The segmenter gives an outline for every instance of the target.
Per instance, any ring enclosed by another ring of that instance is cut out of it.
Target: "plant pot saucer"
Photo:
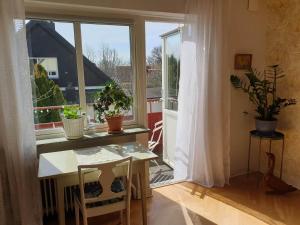
[[[123,129],[119,131],[108,131],[108,134],[119,134],[124,133],[124,130]]]

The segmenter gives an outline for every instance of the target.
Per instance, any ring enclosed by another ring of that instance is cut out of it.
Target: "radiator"
[[[57,187],[56,180],[54,179],[42,179],[40,185],[41,183],[42,203],[44,216],[52,216],[56,214],[57,212],[57,198],[57,194],[56,196],[57,191]],[[65,204],[65,212],[73,212],[74,210],[74,199],[73,192],[80,187],[77,185],[73,185],[75,186],[71,186],[65,187],[64,191],[65,199],[64,198]],[[131,187],[133,191],[132,195],[135,200],[138,196],[136,188],[133,184],[132,187]],[[88,182],[88,184],[91,184],[95,182],[93,182]]]
[[[42,202],[44,216],[51,216],[56,214],[57,201],[56,196],[57,190],[56,181],[53,179],[45,179],[41,181]],[[77,184],[76,186],[70,186],[65,188],[65,200],[64,198],[65,204],[65,210],[66,212],[70,212],[74,210],[74,200],[73,191],[78,188]]]

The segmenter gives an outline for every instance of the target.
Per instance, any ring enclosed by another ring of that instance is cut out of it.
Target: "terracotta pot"
[[[120,116],[112,116],[110,117],[106,116],[105,118],[108,124],[108,133],[118,133],[122,132],[122,125],[124,117],[123,115],[118,115]]]

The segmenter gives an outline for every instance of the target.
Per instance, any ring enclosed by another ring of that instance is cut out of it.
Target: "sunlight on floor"
[[[148,225],[217,225],[262,225],[271,224],[278,225],[285,224],[294,225],[298,224],[300,199],[300,192],[296,192],[283,196],[271,196],[265,194],[263,187],[257,187],[257,178],[243,176],[232,179],[230,186],[222,188],[215,188],[207,189],[195,184],[186,182],[174,184],[153,189],[153,197],[148,198]],[[112,225],[118,224],[119,220],[118,214],[112,214],[101,217],[92,218],[89,222],[89,225]],[[133,200],[131,206],[131,225],[141,225],[141,200]],[[67,225],[74,224],[74,214],[69,214],[67,218]],[[47,220],[46,225],[57,225],[57,221],[54,217],[53,221]]]
[[[207,225],[220,224],[241,225],[239,224],[247,225],[247,224],[251,225],[255,224],[260,225],[268,224],[246,213],[223,202],[209,196],[205,194],[203,195],[194,195],[192,189],[190,189],[183,184],[176,184],[172,189],[165,187],[159,188],[154,191],[158,193],[171,201],[175,202],[180,205],[181,213],[181,217],[183,217],[186,225],[202,224]],[[180,216],[176,213],[176,217]],[[275,224],[280,224],[279,222]]]

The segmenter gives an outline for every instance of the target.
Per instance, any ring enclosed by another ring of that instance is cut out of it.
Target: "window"
[[[42,20],[29,20],[26,24],[26,29],[28,50],[30,61],[30,71],[32,79],[33,95],[34,115],[35,125],[36,129],[45,129],[61,127],[62,125],[60,113],[63,104],[79,104],[78,86],[76,58],[74,43],[74,28],[73,23],[67,22],[58,22]]]
[[[163,37],[164,39],[164,54],[165,72],[166,76],[165,81],[166,85],[165,102],[165,108],[171,110],[177,111],[178,107],[178,92],[179,88],[180,68],[180,46],[181,38],[180,34],[179,29],[176,29],[176,30],[170,33]]]
[[[111,80],[115,80],[125,91],[133,96],[135,101],[135,85],[131,37],[133,29],[131,25],[122,25],[82,23],[67,21],[67,22],[47,20],[27,20],[26,24],[28,51],[29,53],[33,92],[33,98],[35,125],[37,130],[43,129],[58,128],[62,126],[60,114],[63,105],[82,105],[82,111],[87,112],[91,122],[97,122],[97,118],[92,106],[95,94],[104,87],[105,83]],[[127,124],[135,123],[135,110],[132,109],[126,116]],[[80,44],[83,48],[79,50],[78,40],[81,40]],[[83,73],[80,70],[78,65],[82,65]]]
[[[47,72],[49,80],[50,79],[57,79],[59,78],[58,73],[58,69],[57,58],[53,57],[52,58],[48,57],[39,58],[35,57],[30,57],[30,70],[31,68],[30,74],[34,75],[34,65],[40,64],[39,65],[43,66],[43,67]]]
[[[92,120],[96,121],[96,115],[93,108],[93,103],[96,92],[103,88],[106,82],[113,80],[119,84],[127,94],[132,95],[134,91],[134,79],[132,66],[131,45],[131,39],[130,35],[131,31],[131,27],[127,25],[113,25],[101,24],[81,23],[81,30],[83,58],[84,67],[85,89],[87,108],[88,114]],[[133,112],[132,110],[125,116],[125,120],[133,120]]]
[[[152,124],[162,119],[162,116],[157,116],[159,112],[162,112],[162,66],[162,51],[163,35],[180,27],[180,24],[176,23],[157,22],[147,21],[145,23],[146,51],[146,60],[147,82],[147,110],[149,114],[148,116],[148,120]],[[155,112],[157,114],[151,114]],[[153,121],[151,120],[153,116]]]

